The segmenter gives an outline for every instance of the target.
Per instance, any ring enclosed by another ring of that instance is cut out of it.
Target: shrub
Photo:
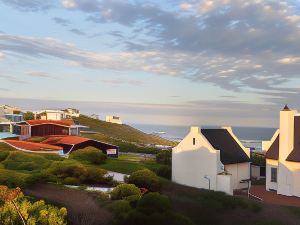
[[[27,174],[21,173],[14,171],[12,171],[4,169],[0,169],[0,183],[1,185],[5,185],[9,187],[21,187],[26,186],[27,182],[26,183],[26,179],[28,176]]]
[[[89,184],[106,184],[110,182],[111,182],[112,178],[113,177],[107,176],[107,171],[103,169],[97,168],[88,167],[78,163],[68,162],[55,162],[52,166],[52,167],[47,170],[47,174],[49,175],[49,180],[54,181],[56,180],[61,182],[64,183],[64,179],[68,178],[77,178],[80,183]]]
[[[167,165],[171,165],[172,159],[172,150],[162,150],[164,151],[160,151],[156,156],[156,159],[157,163]]]
[[[154,193],[149,193],[144,195],[138,203],[137,207],[137,211],[138,210],[146,214],[161,213],[169,211],[171,207],[170,202],[167,196],[162,195],[156,192],[152,192]]]
[[[80,183],[79,179],[74,177],[66,177],[63,181],[64,184],[69,185],[79,185]]]
[[[141,195],[141,193],[140,189],[133,184],[121,184],[116,187],[115,187],[111,193],[111,199],[114,200],[118,200],[123,199],[129,196],[136,195]]]
[[[48,160],[41,156],[22,152],[16,152],[18,151],[14,152],[11,152],[4,162],[2,162],[6,169],[15,170],[26,170],[30,171],[35,170],[39,170],[47,168],[50,164],[49,160]]]
[[[122,213],[128,213],[131,209],[131,207],[128,201],[124,200],[119,200],[114,202],[109,206],[109,207],[115,215],[118,215]]]
[[[167,165],[163,165],[161,166],[156,170],[156,174],[159,176],[169,179],[171,179],[172,170],[170,166]]]
[[[9,154],[9,151],[0,151],[0,161],[2,161],[6,159]]]
[[[83,149],[77,150],[71,153],[71,158],[75,159],[75,160],[99,165],[99,164],[103,164],[107,158],[107,155],[103,153],[98,149],[92,147],[88,147]]]
[[[151,171],[147,169],[142,169],[144,170],[139,170],[132,173],[128,179],[128,183],[134,184],[138,187],[142,188],[146,188],[150,191],[158,191],[160,188],[160,182],[156,174]]]

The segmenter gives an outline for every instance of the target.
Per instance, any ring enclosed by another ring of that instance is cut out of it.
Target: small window
[[[260,175],[261,177],[265,177],[265,172],[266,168],[264,167],[260,167]]]
[[[271,168],[271,182],[275,182],[276,184],[277,180],[277,168]]]
[[[193,145],[197,144],[196,143],[196,139],[194,137],[193,139]]]

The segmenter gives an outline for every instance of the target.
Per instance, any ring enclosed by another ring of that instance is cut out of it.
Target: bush
[[[137,207],[137,211],[138,210],[146,214],[161,213],[169,211],[171,207],[170,202],[167,196],[162,195],[156,192],[152,192],[154,193],[149,193],[144,195],[138,203]]]
[[[80,183],[79,179],[74,177],[66,177],[63,181],[64,184],[69,185],[79,185]]]
[[[172,170],[170,166],[167,165],[163,165],[161,166],[156,170],[156,174],[159,176],[169,179],[171,179]]]
[[[47,171],[47,173],[49,177],[48,179],[52,181],[57,181],[63,183],[66,178],[74,178],[78,179],[80,183],[89,184],[106,184],[112,181],[112,177],[107,176],[107,171],[103,169],[97,168],[88,167],[78,163],[68,162],[55,162]]]
[[[141,188],[145,188],[149,190],[150,191],[158,191],[160,188],[160,182],[156,174],[151,171],[147,169],[142,169],[144,170],[139,170],[134,172],[130,175],[128,179],[128,183],[135,184],[137,187]]]
[[[1,161],[5,160],[8,156],[9,155],[9,151],[0,151],[0,161]]]
[[[16,152],[11,152],[4,162],[2,162],[6,169],[15,170],[26,170],[30,171],[35,170],[41,170],[46,168],[51,164],[48,160],[41,156],[22,152]]]
[[[71,153],[71,158],[75,159],[75,160],[99,165],[99,164],[103,164],[107,158],[107,155],[103,153],[98,149],[92,147],[88,147],[83,149],[77,150]]]
[[[171,165],[172,159],[172,150],[163,150],[161,151],[156,155],[156,159],[157,163],[167,165]]]
[[[28,176],[27,174],[21,173],[14,171],[12,171],[4,169],[0,169],[0,183],[1,185],[5,185],[9,187],[22,187],[26,186],[27,183],[26,180]]]
[[[109,206],[109,207],[115,215],[118,215],[122,213],[128,213],[131,209],[131,207],[128,201],[124,200],[119,200],[114,202]]]
[[[118,200],[123,199],[129,196],[137,195],[141,195],[141,193],[140,189],[133,184],[121,184],[116,187],[115,187],[111,193],[111,199],[114,200]]]

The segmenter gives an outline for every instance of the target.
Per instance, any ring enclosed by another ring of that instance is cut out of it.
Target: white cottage
[[[250,150],[244,147],[233,133],[231,127],[226,127],[218,129],[201,129],[198,127],[191,127],[189,134],[175,147],[173,148],[172,155],[172,180],[177,183],[193,187],[200,188],[209,189],[217,191],[222,191],[232,195],[234,189],[246,188],[248,184],[243,182],[244,181],[250,179]]]
[[[300,197],[300,114],[297,113],[297,111],[291,110],[286,105],[283,110],[280,111],[280,118],[279,129],[275,133],[272,138],[270,142],[264,142],[268,150],[266,154],[266,190],[272,191],[271,190],[275,191],[279,194],[289,196],[296,196]]]

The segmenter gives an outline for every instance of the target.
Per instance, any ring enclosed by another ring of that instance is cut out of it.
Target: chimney
[[[279,148],[279,161],[285,161],[289,154],[290,154],[294,147],[294,117],[296,113],[295,111],[289,109],[289,108],[286,104],[285,107],[280,112],[280,123],[279,127],[280,131]]]
[[[195,126],[193,126],[190,128],[190,132],[193,133],[200,133],[200,128]]]

